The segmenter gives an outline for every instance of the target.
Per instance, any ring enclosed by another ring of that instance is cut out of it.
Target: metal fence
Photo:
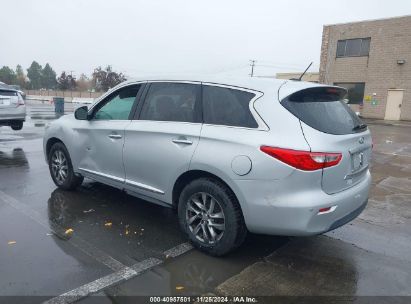
[[[42,96],[59,97],[83,98],[96,98],[101,96],[105,92],[89,92],[71,91],[51,90],[24,90],[27,96],[28,95]]]

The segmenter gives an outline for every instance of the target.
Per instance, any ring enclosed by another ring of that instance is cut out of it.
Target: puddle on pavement
[[[109,297],[127,296],[172,295],[176,296],[195,295],[201,295],[212,291],[220,284],[232,276],[237,274],[250,265],[261,260],[266,256],[285,245],[289,240],[288,238],[256,235],[250,234],[243,245],[236,251],[225,257],[211,257],[200,252],[195,249],[185,254],[174,259],[169,259],[162,265],[158,266],[147,272],[120,285],[105,290],[104,294]],[[121,302],[128,299],[121,298]]]
[[[98,183],[90,182],[76,191],[68,192],[57,189],[53,191],[48,201],[48,219],[51,227],[57,226],[63,229],[73,229],[74,233],[112,256],[124,264],[130,266],[137,262],[150,257],[156,257],[163,258],[163,251],[167,250],[186,241],[178,226],[177,215],[173,209],[158,206],[128,195],[116,189]]]
[[[51,235],[48,229],[13,207],[0,200],[0,222],[2,226],[0,234],[0,272],[0,303],[10,303],[12,299],[1,298],[1,296],[42,296],[46,295],[53,296],[60,294],[111,273],[111,270],[77,248]],[[37,302],[37,298],[32,298],[28,302]],[[15,303],[20,303],[16,297]]]
[[[0,168],[21,167],[22,167],[28,168],[28,161],[25,154],[24,150],[20,148],[15,148],[11,150],[5,149],[0,150]]]

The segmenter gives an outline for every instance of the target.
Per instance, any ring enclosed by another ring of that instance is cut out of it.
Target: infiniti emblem
[[[364,143],[364,137],[362,137],[359,139],[359,143],[362,144]]]

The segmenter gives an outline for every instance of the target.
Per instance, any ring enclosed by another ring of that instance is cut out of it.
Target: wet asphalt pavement
[[[209,293],[238,295],[247,290],[255,295],[283,294],[288,295],[300,294],[333,281],[334,294],[355,295],[411,295],[411,132],[411,127],[370,125],[374,140],[374,153],[372,165],[373,185],[371,198],[366,210],[355,221],[324,236],[308,238],[291,238],[249,235],[245,244],[238,251],[224,258],[212,258],[190,248],[178,227],[176,214],[173,210],[148,203],[107,186],[88,180],[77,191],[67,192],[57,189],[51,180],[42,150],[42,137],[44,126],[54,115],[50,106],[46,105],[29,106],[27,121],[22,131],[13,131],[7,127],[0,127],[0,296],[31,296],[18,301],[39,302],[73,291],[71,300],[81,299],[85,304],[95,301],[96,297],[81,298],[91,291],[96,292],[99,303],[130,303],[127,299],[115,297],[133,295],[198,295]],[[265,282],[278,279],[285,288],[268,291],[262,281],[258,290],[252,283],[258,281],[256,274],[266,273]],[[299,266],[297,273],[290,270],[290,264]]]

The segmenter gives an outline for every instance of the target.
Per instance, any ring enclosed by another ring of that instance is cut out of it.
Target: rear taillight
[[[17,106],[24,105],[25,105],[24,100],[20,94],[18,94],[18,101]]]
[[[301,151],[265,146],[261,146],[260,150],[269,155],[291,166],[301,170],[308,171],[312,171],[330,167],[337,165],[341,161],[342,157],[341,153],[310,152],[306,151]]]

